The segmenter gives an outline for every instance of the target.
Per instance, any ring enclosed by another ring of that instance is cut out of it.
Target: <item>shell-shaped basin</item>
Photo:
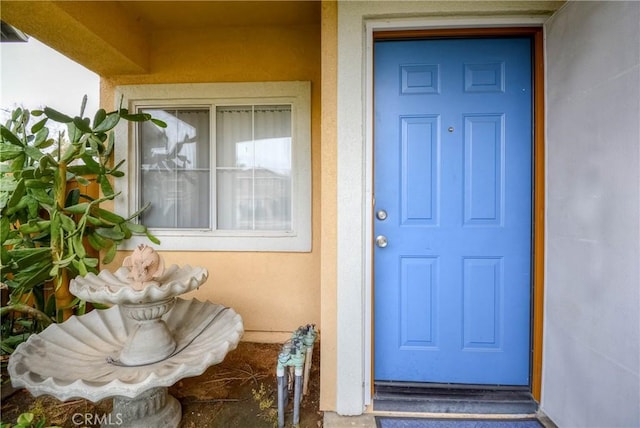
[[[105,310],[95,310],[85,315],[71,318],[63,323],[50,325],[41,333],[32,336],[15,350],[9,361],[8,368],[14,387],[25,387],[35,396],[47,394],[64,401],[76,397],[84,398],[95,402],[109,397],[118,396],[132,398],[152,388],[170,386],[182,378],[200,375],[210,366],[221,362],[229,351],[235,349],[243,332],[242,318],[232,309],[217,304],[177,298],[173,308],[162,317],[176,341],[175,351],[165,359],[151,364],[128,366],[116,361],[136,323],[123,314],[118,306]]]
[[[97,275],[90,273],[83,277],[79,276],[72,280],[70,284],[70,292],[81,299],[90,302],[105,304],[122,304],[133,305],[149,303],[160,301],[183,294],[196,289],[207,280],[208,271],[201,267],[192,267],[188,265],[181,267],[174,265],[165,270],[161,277],[145,283],[143,289],[135,289],[130,278],[130,269],[121,266],[114,274],[107,270],[103,270]]]

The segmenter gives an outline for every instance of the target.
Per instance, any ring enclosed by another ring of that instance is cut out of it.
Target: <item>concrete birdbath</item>
[[[46,394],[63,401],[73,398],[83,398],[95,402],[113,396],[113,410],[103,425],[134,428],[177,427],[181,419],[181,405],[167,391],[169,387],[182,378],[200,375],[210,366],[220,363],[229,351],[235,349],[243,332],[242,318],[230,308],[208,302],[181,299],[176,297],[197,288],[206,281],[208,274],[204,268],[173,265],[165,270],[162,258],[151,247],[139,246],[115,273],[104,270],[97,275],[91,274],[74,279],[70,285],[71,293],[88,302],[113,305],[110,309],[93,311],[85,315],[71,318],[63,323],[52,325],[17,347],[10,359],[8,369],[14,387],[25,387],[35,396]]]

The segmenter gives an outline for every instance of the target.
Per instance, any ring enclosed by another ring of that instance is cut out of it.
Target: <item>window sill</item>
[[[262,235],[253,234],[244,236],[234,235],[230,236],[227,232],[216,233],[208,232],[200,232],[192,230],[188,232],[174,232],[170,234],[153,231],[152,232],[161,242],[161,246],[155,250],[180,251],[220,251],[267,252],[311,252],[311,237],[300,236],[294,233],[283,234],[266,232]],[[146,236],[133,236],[132,238],[124,242],[118,247],[122,250],[132,250],[141,244],[152,245]]]

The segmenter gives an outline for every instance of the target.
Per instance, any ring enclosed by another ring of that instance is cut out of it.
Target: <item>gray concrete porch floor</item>
[[[373,414],[365,414],[357,416],[341,416],[333,412],[324,412],[323,428],[375,428],[376,424],[375,419]]]

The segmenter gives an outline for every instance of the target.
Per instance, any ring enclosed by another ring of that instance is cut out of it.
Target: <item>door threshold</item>
[[[427,413],[491,414],[535,414],[538,409],[538,403],[534,400],[528,387],[515,387],[476,385],[431,384],[376,382],[373,399],[373,411]]]

